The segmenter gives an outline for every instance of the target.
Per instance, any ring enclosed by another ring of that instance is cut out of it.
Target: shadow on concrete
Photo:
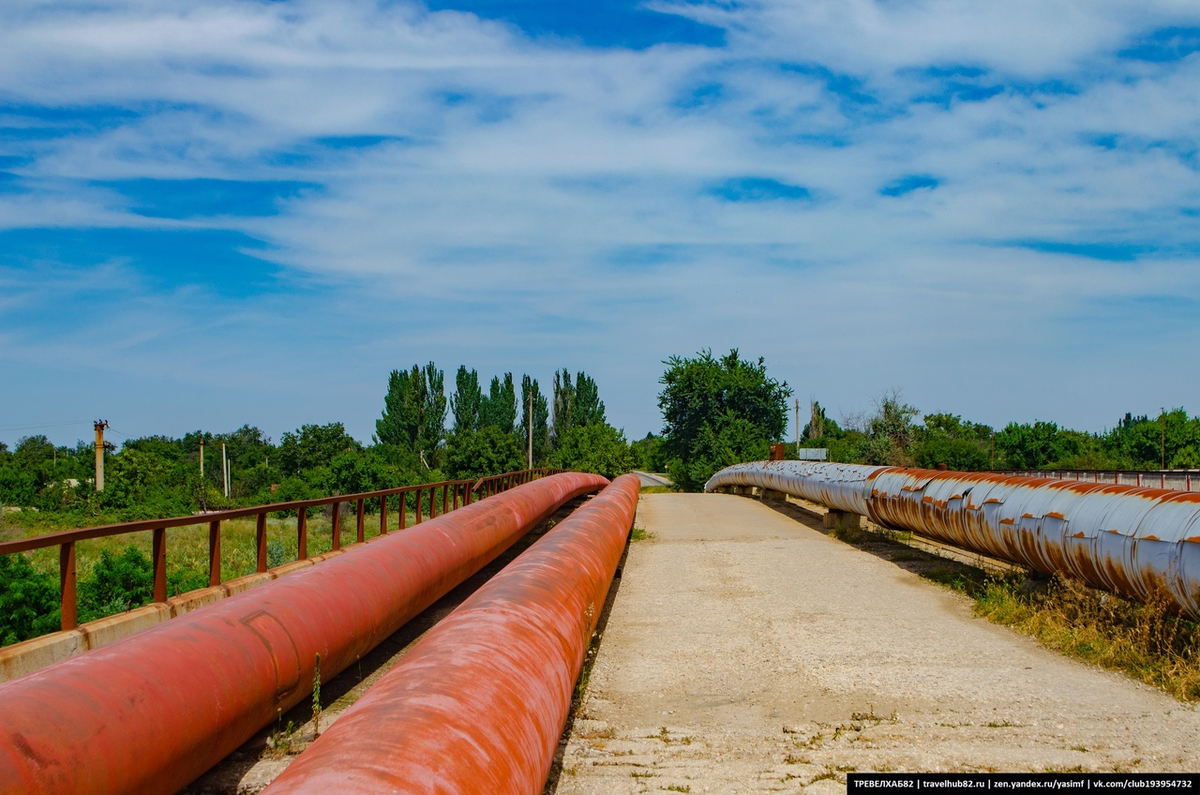
[[[961,590],[973,595],[983,588],[986,582],[996,575],[979,567],[913,546],[905,541],[911,538],[911,534],[897,531],[876,531],[861,529],[825,529],[823,515],[790,501],[764,500],[763,505],[816,531],[889,562],[898,567],[926,579]]]

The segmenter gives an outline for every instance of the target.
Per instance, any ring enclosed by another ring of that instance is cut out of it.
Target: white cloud
[[[306,369],[287,356],[342,368],[350,382],[372,384],[391,366],[417,360],[541,374],[566,363],[598,375],[613,418],[637,435],[657,427],[652,397],[662,357],[737,344],[830,406],[859,407],[886,385],[903,384],[912,400],[993,422],[1042,416],[1090,428],[1121,411],[1196,393],[1197,378],[1167,364],[1179,339],[1197,341],[1154,302],[1166,299],[1200,302],[1195,223],[1179,211],[1200,206],[1194,150],[1200,111],[1194,89],[1198,57],[1159,66],[1124,62],[1114,53],[1159,25],[1197,23],[1191,5],[1057,2],[831,2],[680,6],[677,12],[728,27],[726,48],[662,46],[635,53],[530,41],[513,28],[462,14],[371,3],[131,2],[81,6],[10,3],[0,10],[0,93],[16,104],[102,109],[63,136],[12,143],[31,162],[16,167],[34,193],[0,195],[0,226],[222,226],[269,242],[289,293],[249,303],[202,299],[217,319],[171,333],[138,334],[139,325],[161,329],[172,315],[150,285],[130,284],[137,301],[120,317],[75,324],[70,344],[111,331],[113,380],[184,378],[188,357],[229,378],[267,354],[269,375],[292,386]],[[323,184],[323,191],[281,202],[278,216],[170,222],[130,215],[127,202],[86,182],[140,177],[298,180]],[[705,191],[725,179],[748,176],[805,186],[814,201],[725,202]],[[1112,263],[1027,250],[1017,242],[1153,245],[1137,263]],[[348,401],[367,418],[338,414],[338,390],[324,386],[290,416],[318,406],[366,436],[377,395]],[[63,353],[32,321],[0,318],[22,329],[22,362]],[[1112,390],[1107,365],[1114,352],[1134,352],[1149,375]],[[1000,89],[985,101],[913,101],[953,89],[949,81]],[[881,187],[912,173],[930,175],[939,186],[898,197],[880,196]],[[328,136],[396,136],[376,146],[330,151],[313,141]],[[942,79],[925,70],[956,65],[978,66],[987,73]],[[1074,387],[1027,388],[1061,372]],[[306,328],[290,317],[296,305],[320,319]]]

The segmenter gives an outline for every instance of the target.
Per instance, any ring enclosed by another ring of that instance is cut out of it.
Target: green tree
[[[446,452],[446,473],[452,479],[477,478],[524,469],[525,457],[517,438],[511,433],[507,433],[495,425],[486,425],[477,432],[465,431],[454,434],[448,441]]]
[[[452,429],[455,433],[463,431],[475,431],[479,429],[480,415],[483,398],[477,371],[473,369],[468,371],[465,365],[460,365],[456,375],[456,393],[451,398],[450,402],[454,425]]]
[[[106,507],[135,510],[139,514],[150,517],[187,511],[190,507],[190,500],[186,488],[180,488],[185,478],[181,470],[181,464],[148,449],[136,447],[123,450],[107,461],[105,490],[98,495],[102,505]]]
[[[303,471],[328,466],[335,457],[344,451],[360,449],[361,445],[346,432],[342,423],[336,422],[323,425],[304,425],[294,433],[283,432],[277,454],[279,469],[287,475],[295,475]]]
[[[660,438],[651,433],[647,433],[645,437],[630,444],[630,448],[635,467],[645,472],[663,472],[666,467],[666,462],[661,460],[662,447]]]
[[[580,371],[576,376],[574,387],[574,399],[570,409],[570,427],[577,427],[606,423],[604,403],[600,400],[598,387],[595,381],[584,372]]]
[[[382,418],[376,421],[376,440],[381,444],[402,447],[415,453],[428,468],[436,468],[439,447],[443,439],[447,404],[444,389],[444,373],[431,361],[423,368],[416,365],[404,373],[394,369],[390,374]]]
[[[444,372],[436,368],[435,364],[431,361],[425,367],[422,374],[422,392],[424,399],[421,410],[419,432],[417,442],[417,452],[428,468],[438,467],[439,449],[445,435],[445,421],[447,410],[447,401],[444,389]]]
[[[904,403],[898,391],[894,390],[880,396],[876,401],[876,410],[867,423],[867,440],[863,455],[863,463],[877,465],[912,466],[911,448],[914,430],[912,421],[919,413],[916,408]]]
[[[659,382],[665,386],[658,398],[664,418],[663,445],[670,460],[668,471],[677,485],[687,491],[699,491],[710,476],[723,467],[739,462],[767,458],[769,443],[778,440],[786,427],[787,399],[792,393],[789,386],[768,377],[763,358],[755,362],[740,359],[737,349],[718,359],[706,349],[693,358],[672,357],[665,362],[667,369]]]
[[[945,464],[949,470],[964,471],[982,471],[990,468],[992,429],[988,426],[965,421],[958,415],[946,413],[933,413],[923,416],[922,424],[912,428],[912,455],[918,467],[935,468],[940,464]]]
[[[527,445],[529,438],[529,424],[530,408],[532,403],[532,436],[533,458],[535,467],[545,461],[549,453],[549,432],[548,425],[549,413],[548,402],[545,396],[541,394],[537,380],[523,374],[521,390],[522,409],[520,418],[518,435],[521,443]]]
[[[556,371],[553,377],[552,388],[552,410],[551,431],[554,445],[565,435],[571,426],[572,417],[575,400],[575,390],[570,373],[565,367],[560,371]]]
[[[997,433],[995,439],[998,459],[1002,456],[1006,468],[1020,470],[1033,470],[1047,467],[1064,457],[1064,449],[1059,438],[1059,430],[1056,423],[1037,421],[1033,424],[1009,423],[1005,428]]]
[[[420,370],[415,364],[411,371],[392,370],[389,376],[384,409],[381,418],[376,421],[376,439],[380,444],[397,446],[415,451],[420,428],[420,409],[424,402],[424,396],[420,394],[421,388]]]
[[[569,470],[599,474],[611,479],[630,471],[634,466],[634,457],[622,432],[605,423],[594,423],[570,428],[559,441],[551,457],[552,466]]]
[[[517,402],[512,373],[505,373],[503,379],[494,376],[491,382],[488,396],[483,399],[480,412],[480,428],[491,426],[498,427],[502,432],[512,435],[517,417]]]

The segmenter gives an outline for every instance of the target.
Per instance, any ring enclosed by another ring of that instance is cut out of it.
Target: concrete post
[[[862,529],[863,525],[863,516],[855,513],[834,509],[830,509],[824,516],[824,527],[827,529]]]

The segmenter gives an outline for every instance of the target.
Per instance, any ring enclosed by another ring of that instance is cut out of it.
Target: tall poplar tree
[[[549,431],[548,427],[549,409],[547,398],[540,393],[539,381],[523,374],[521,390],[522,409],[519,424],[519,436],[524,450],[528,444],[530,407],[532,403],[533,459],[535,466],[545,461],[549,452]]]
[[[496,426],[505,433],[512,434],[517,417],[517,406],[516,393],[512,373],[504,373],[503,381],[498,377],[493,377],[489,390],[489,395],[483,399],[480,414],[479,427]]]
[[[477,431],[480,427],[480,414],[483,398],[477,371],[473,369],[468,371],[465,365],[460,365],[456,377],[456,394],[450,398],[451,412],[453,416],[455,433]]]

